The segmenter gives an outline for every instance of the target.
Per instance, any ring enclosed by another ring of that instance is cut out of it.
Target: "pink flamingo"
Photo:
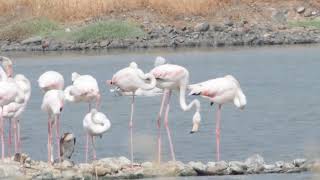
[[[18,87],[22,90],[24,97],[24,101],[21,103],[14,101],[3,107],[3,117],[8,118],[10,123],[8,140],[9,146],[11,150],[11,121],[13,124],[14,131],[15,149],[15,153],[20,152],[21,154],[21,148],[20,127],[20,117],[26,106],[31,94],[31,86],[30,82],[25,76],[21,74],[17,74],[16,76],[15,74],[14,80]],[[8,150],[9,154],[10,150]]]
[[[199,126],[201,120],[200,111],[200,102],[195,98],[190,104],[186,105],[186,99],[185,95],[189,81],[189,73],[187,69],[181,66],[176,65],[172,64],[164,64],[158,63],[156,67],[149,72],[156,78],[157,82],[157,87],[164,90],[164,94],[162,100],[160,109],[157,120],[158,126],[158,163],[162,162],[161,161],[161,131],[160,133],[161,127],[161,120],[163,109],[166,109],[165,112],[164,122],[168,137],[169,141],[172,160],[175,161],[175,154],[170,131],[168,123],[169,105],[170,98],[173,90],[177,90],[179,92],[180,106],[184,111],[188,111],[194,106],[196,107],[196,111],[193,117],[193,123],[194,127]],[[157,59],[165,59],[161,57],[157,57]]]
[[[96,103],[96,108],[98,109],[100,105],[101,97],[99,89],[98,84],[95,78],[90,75],[81,75],[75,72],[72,73],[72,78],[73,84],[67,87],[64,92],[66,100],[70,102],[76,102],[74,103],[81,102],[88,102],[89,104],[89,113],[91,110],[91,102],[95,101]],[[86,134],[86,144],[85,146],[86,154],[85,158],[87,163],[88,157],[88,150],[89,138],[89,134]]]
[[[150,74],[144,74],[142,70],[138,68],[138,66],[135,62],[131,62],[129,66],[129,67],[120,70],[116,73],[113,75],[112,80],[107,80],[107,84],[109,84],[113,85],[117,87],[123,92],[132,92],[131,113],[129,125],[130,131],[130,142],[131,162],[131,166],[133,169],[133,117],[134,109],[135,91],[138,89],[149,90],[154,88],[156,84],[156,81],[154,77]]]
[[[216,157],[219,162],[220,158],[220,129],[221,111],[222,105],[231,102],[233,102],[236,107],[240,109],[244,109],[246,102],[246,97],[242,91],[239,83],[232,75],[228,75],[220,78],[213,79],[203,82],[191,85],[188,87],[191,91],[188,95],[199,95],[211,101],[212,106],[214,102],[218,104],[216,115]],[[198,128],[196,128],[191,132],[196,132]]]
[[[62,90],[58,90],[52,89],[54,90],[50,90],[45,93],[41,107],[43,111],[48,113],[48,162],[50,165],[53,161],[53,157],[52,152],[53,151],[52,144],[52,127],[55,123],[56,127],[56,132],[57,154],[59,158],[59,162],[61,162],[60,149],[60,138],[59,133],[60,135],[59,128],[60,120],[60,115],[63,109],[64,103],[64,93]]]
[[[4,71],[3,70],[2,68],[2,72],[6,72],[5,73],[7,78],[13,77],[13,69],[12,64],[13,64],[11,60],[8,57],[0,56],[0,62],[1,62],[4,69]],[[4,74],[1,74],[1,78],[3,75]]]
[[[64,86],[64,80],[63,76],[59,73],[55,71],[47,71],[41,75],[38,80],[38,84],[40,88],[43,92],[47,92],[49,90],[54,89],[63,90]]]
[[[102,137],[103,132],[104,133],[110,128],[111,124],[109,120],[106,116],[106,115],[101,112],[99,112],[95,109],[93,109],[88,113],[87,113],[83,121],[83,126],[86,132],[90,135],[92,143],[93,151],[93,159],[96,160],[96,153],[94,136],[98,136]],[[88,149],[86,149],[86,152],[88,152]]]

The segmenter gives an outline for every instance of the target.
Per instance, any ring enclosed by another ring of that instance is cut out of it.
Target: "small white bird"
[[[50,165],[53,161],[52,148],[52,127],[55,123],[56,127],[56,131],[57,149],[57,155],[59,158],[59,162],[61,162],[60,149],[60,137],[59,132],[60,126],[59,128],[60,120],[60,115],[63,109],[64,105],[64,93],[62,90],[58,90],[52,89],[54,90],[50,90],[45,93],[41,107],[43,111],[48,113],[48,162]]]
[[[63,90],[64,86],[64,80],[63,76],[59,73],[55,71],[47,71],[40,76],[38,80],[38,84],[41,90],[43,90],[45,92],[52,89]]]
[[[91,112],[87,113],[84,119],[83,120],[83,126],[85,131],[91,136],[93,151],[93,158],[95,161],[96,157],[96,152],[95,147],[94,136],[98,136],[102,137],[102,134],[106,132],[111,126],[111,124],[109,120],[106,116],[106,115],[101,112],[99,112],[95,109],[92,109]],[[86,149],[86,157],[88,157],[88,142],[87,140]]]

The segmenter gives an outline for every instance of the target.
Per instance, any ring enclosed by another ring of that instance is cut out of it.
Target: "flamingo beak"
[[[7,68],[7,73],[8,77],[13,77],[13,70],[12,65],[8,65]]]
[[[192,134],[198,131],[199,127],[199,122],[198,124],[197,122],[193,124],[193,127],[191,131],[190,130],[190,134]]]
[[[106,83],[108,85],[112,85],[112,80],[107,80]]]

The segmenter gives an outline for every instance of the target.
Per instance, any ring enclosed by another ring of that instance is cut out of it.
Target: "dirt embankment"
[[[97,0],[96,2],[85,0],[55,0],[45,4],[36,1],[24,0],[19,4],[11,4],[0,1],[0,8],[4,14],[0,19],[0,47],[1,51],[20,50],[72,50],[95,49],[130,48],[177,47],[189,47],[208,46],[213,47],[246,45],[251,46],[258,45],[316,43],[320,42],[320,2],[316,0],[307,1],[297,0],[276,1],[272,0],[225,0],[221,1],[213,0],[185,1],[169,0],[134,0],[129,2],[121,0],[117,1],[105,1]],[[47,20],[38,22],[32,22],[39,17],[46,17]]]

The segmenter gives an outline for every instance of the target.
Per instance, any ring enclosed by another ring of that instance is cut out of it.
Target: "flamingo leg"
[[[0,114],[1,114],[0,119],[1,117],[0,122],[1,124],[0,125],[1,130],[0,128],[1,131],[1,145],[2,153],[1,155],[2,159],[3,162],[4,158],[4,149],[5,151],[4,146],[4,123],[2,113],[2,106],[0,109],[1,113]]]
[[[60,115],[57,115],[56,118],[56,141],[57,145],[56,143],[57,149],[57,154],[59,161],[59,163],[61,163],[60,148]]]
[[[158,114],[157,120],[158,136],[158,158],[157,156],[158,160],[158,163],[162,162],[161,161],[161,119],[163,111],[163,109],[165,102],[166,99],[168,94],[167,90],[165,90],[163,94],[163,97],[162,98],[160,110]]]
[[[216,116],[216,157],[217,161],[220,161],[220,128],[221,114],[221,110],[222,106],[223,105],[219,104],[217,109]]]
[[[131,113],[129,125],[130,131],[130,147],[131,163],[131,168],[133,168],[133,119],[134,107],[135,95],[133,92],[132,98],[131,109]]]
[[[91,136],[92,145],[93,149],[93,160],[96,160],[96,152],[95,141],[94,136]]]
[[[89,135],[86,131],[85,137],[86,135],[86,139],[85,150],[85,158],[87,164],[88,161],[88,153],[89,139]]]
[[[14,150],[15,154],[18,153],[18,141],[17,126],[17,119],[13,119],[13,123],[14,135],[14,142],[15,142],[14,146],[15,152]]]
[[[89,107],[88,111],[90,114],[91,110],[91,103],[89,103],[89,105],[88,109]]]
[[[17,134],[18,148],[18,152],[21,153],[22,152],[21,147],[21,143],[20,128],[20,122],[17,118],[16,122],[17,124]]]
[[[169,142],[170,148],[172,159],[174,161],[175,161],[175,157],[174,148],[172,141],[170,130],[168,123],[168,117],[170,106],[170,99],[172,91],[170,90],[169,89],[168,95],[168,99],[166,105],[165,120],[165,129],[166,127]]]
[[[96,109],[99,110],[100,109],[101,101],[101,96],[102,95],[98,94],[96,100]]]
[[[48,119],[48,146],[47,144],[48,152],[48,164],[51,164],[51,127],[50,116]]]
[[[12,124],[12,119],[9,119],[9,123],[8,136],[8,149],[7,147],[8,151],[8,155],[10,158],[11,154],[11,150],[12,146],[11,148],[12,144],[12,127],[11,122]]]

